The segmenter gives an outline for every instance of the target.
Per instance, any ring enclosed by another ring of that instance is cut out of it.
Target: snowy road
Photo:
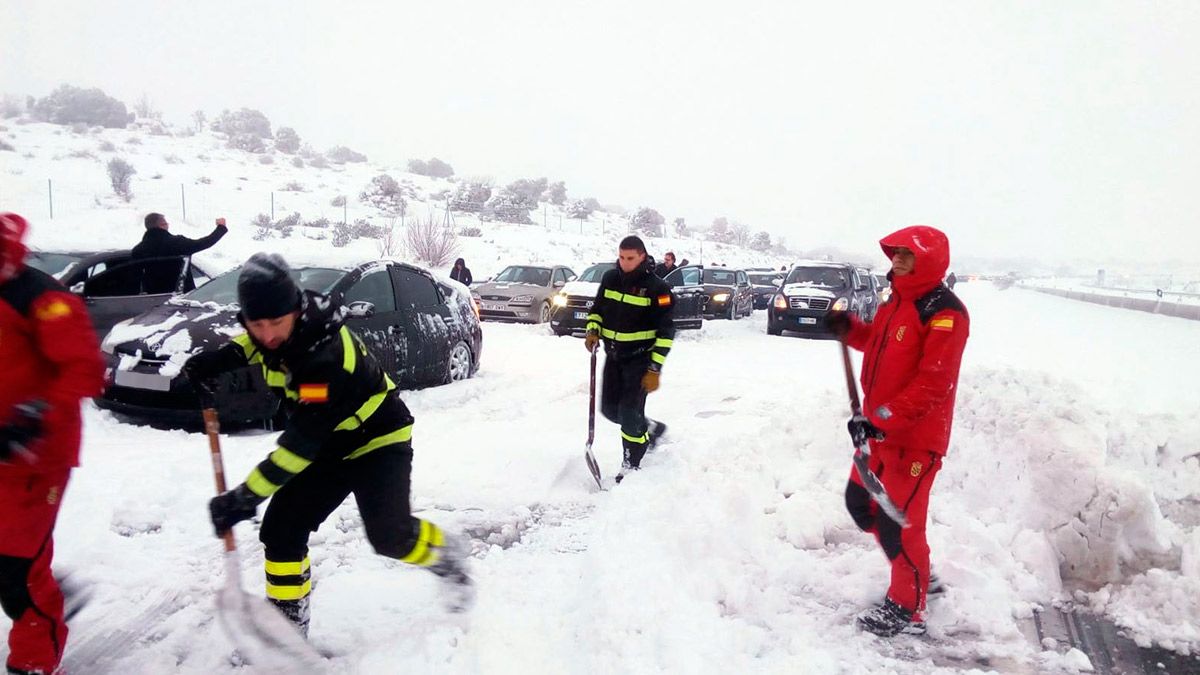
[[[955,437],[932,497],[930,537],[935,565],[951,591],[930,608],[930,638],[888,644],[856,631],[851,617],[885,590],[886,562],[844,512],[841,496],[850,461],[844,423],[848,411],[835,343],[766,336],[763,313],[736,323],[707,321],[703,332],[680,333],[647,412],[671,425],[670,438],[629,481],[608,493],[590,494],[581,455],[586,430],[587,358],[579,339],[551,337],[543,327],[486,324],[482,370],[474,381],[404,395],[416,417],[413,503],[422,515],[473,537],[479,600],[466,628],[442,612],[431,576],[372,555],[350,500],[313,537],[313,643],[336,654],[331,667],[342,672],[701,672],[924,673],[966,654],[1003,670],[1053,671],[1071,665],[1068,657],[1036,656],[1018,632],[1016,618],[1076,587],[1088,591],[1117,584],[1088,600],[1149,638],[1199,645],[1200,579],[1180,574],[1181,559],[1200,519],[1199,449],[1200,323],[1127,312],[973,282],[958,288],[974,319],[961,382]],[[77,618],[78,637],[103,615],[120,618],[167,591],[182,591],[183,602],[158,631],[112,663],[119,672],[230,672],[228,642],[213,619],[212,590],[219,583],[220,545],[209,533],[205,504],[213,491],[205,441],[200,435],[131,427],[89,407],[83,466],[70,486],[59,528],[58,561],[96,583],[96,600]],[[225,439],[228,472],[240,478],[271,448],[271,435],[247,433]],[[601,420],[595,445],[603,471],[610,476],[620,464],[617,428]],[[247,588],[261,590],[261,554],[252,525],[241,525]]]

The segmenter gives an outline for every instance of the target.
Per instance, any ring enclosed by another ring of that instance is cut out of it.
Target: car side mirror
[[[556,288],[561,288],[565,286],[565,282],[561,280],[559,280],[554,282],[553,286]]]
[[[71,292],[78,295],[83,295],[85,291],[85,282],[81,281],[73,285],[70,289]]]
[[[375,315],[375,308],[374,304],[367,301],[356,301],[347,306],[347,315],[352,318],[369,318]]]

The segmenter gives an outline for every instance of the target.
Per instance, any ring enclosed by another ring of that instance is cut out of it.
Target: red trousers
[[[60,664],[68,632],[63,617],[63,597],[51,571],[53,548],[52,534],[64,491],[69,479],[70,469],[39,473],[0,464],[0,599],[4,612],[14,621],[7,640],[10,650],[7,665],[11,669],[50,673]]]
[[[875,448],[869,459],[869,466],[883,484],[889,497],[904,512],[910,527],[902,528],[881,510],[863,485],[856,469],[852,468],[845,496],[848,510],[860,529],[873,533],[891,564],[891,578],[888,595],[893,602],[913,612],[916,619],[924,611],[930,570],[929,549],[926,538],[926,524],[930,490],[943,458],[938,453],[904,448]]]

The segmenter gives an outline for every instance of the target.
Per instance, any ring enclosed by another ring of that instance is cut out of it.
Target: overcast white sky
[[[41,96],[60,83],[97,86],[131,104],[145,94],[172,119],[183,121],[194,109],[257,108],[320,148],[343,143],[385,162],[437,155],[464,174],[509,178],[544,175],[566,181],[570,194],[628,206],[647,205],[698,224],[722,214],[784,235],[797,247],[831,244],[868,252],[880,235],[906,224],[929,223],[948,231],[956,254],[1068,257],[1192,258],[1200,247],[1200,2],[935,2],[913,3],[692,2],[533,0],[514,2],[178,2],[159,0],[4,0],[0,5],[0,91]]]

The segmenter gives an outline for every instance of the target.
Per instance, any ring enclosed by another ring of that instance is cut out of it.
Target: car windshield
[[[847,276],[844,270],[832,267],[796,267],[791,270],[786,280],[786,284],[798,284],[833,289],[844,288],[848,286]]]
[[[782,276],[778,273],[751,273],[748,275],[752,284],[759,285],[769,286],[773,285],[773,280],[778,279]]]
[[[548,268],[519,266],[509,266],[494,278],[493,282],[506,283],[521,283],[542,286],[549,286],[552,271]]]
[[[596,283],[600,282],[604,274],[615,266],[615,263],[603,263],[594,265],[585,270],[579,278],[579,281]]]
[[[178,302],[182,304],[203,303],[215,303],[221,305],[237,305],[237,285],[240,269],[235,268],[171,302]],[[324,268],[295,268],[291,270],[293,278],[302,289],[323,293],[327,293],[346,272],[340,270]]]
[[[55,277],[60,278],[76,264],[85,257],[81,254],[40,252],[30,251],[24,261],[28,266]]]
[[[736,271],[720,269],[705,269],[703,276],[703,283],[707,284],[726,285],[736,285]]]

